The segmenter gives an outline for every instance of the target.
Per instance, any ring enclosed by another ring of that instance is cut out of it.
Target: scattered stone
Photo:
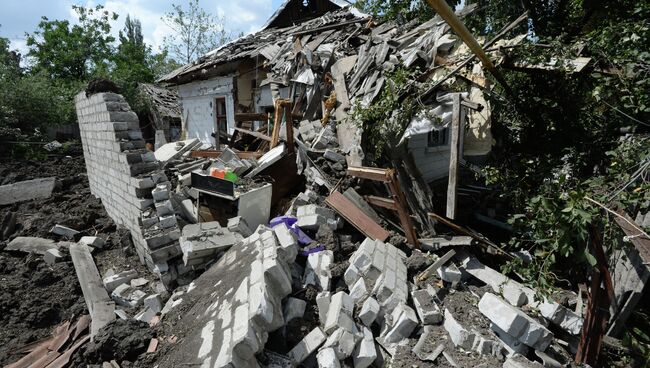
[[[102,238],[94,236],[84,236],[79,240],[79,244],[80,243],[90,246],[94,248],[101,249],[105,246],[105,242]]]
[[[305,312],[306,306],[307,306],[307,302],[303,300],[291,297],[289,297],[285,303],[284,308],[284,316],[285,324],[296,318],[302,318]]]
[[[317,349],[325,342],[327,337],[323,331],[318,327],[316,327],[308,334],[303,338],[303,340],[299,343],[287,354],[290,359],[297,365],[301,363],[311,354]]]
[[[117,287],[123,284],[129,283],[138,276],[136,270],[127,270],[104,278],[103,281],[104,286],[109,293],[113,292]]]
[[[443,318],[441,311],[439,307],[435,302],[433,296],[426,290],[416,290],[411,293],[414,305],[419,317],[423,324],[427,325],[432,324],[437,324],[441,322]]]
[[[73,239],[78,233],[79,235],[79,231],[70,228],[62,225],[56,224],[50,230],[50,232],[57,235],[62,236],[69,239]]]
[[[46,264],[52,265],[63,260],[63,256],[61,253],[58,249],[48,249],[43,256],[43,259]]]

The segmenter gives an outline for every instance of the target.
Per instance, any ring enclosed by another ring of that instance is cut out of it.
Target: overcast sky
[[[12,49],[18,49],[22,53],[26,53],[25,38],[25,32],[33,33],[43,15],[51,19],[75,19],[71,6],[75,4],[86,6],[94,6],[98,4],[103,4],[107,10],[120,14],[118,20],[112,24],[112,31],[115,35],[122,28],[127,14],[141,20],[145,42],[153,46],[154,50],[158,50],[162,43],[164,37],[171,31],[160,19],[167,12],[171,11],[173,3],[186,5],[187,0],[1,0],[0,5],[0,36],[10,38]],[[282,2],[282,0],[201,0],[200,4],[207,12],[226,17],[226,28],[236,33],[241,32],[248,33],[259,29]]]

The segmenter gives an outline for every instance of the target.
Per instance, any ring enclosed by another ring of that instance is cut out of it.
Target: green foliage
[[[352,119],[365,127],[367,138],[363,140],[367,147],[366,152],[370,161],[380,165],[385,154],[390,155],[404,132],[416,110],[415,101],[411,95],[402,101],[399,97],[408,87],[407,83],[417,74],[418,70],[397,69],[386,78],[386,86],[373,104],[364,108],[359,103],[355,106]]]
[[[165,37],[164,42],[169,51],[179,62],[188,63],[231,40],[233,35],[225,30],[224,25],[225,18],[213,15],[205,11],[200,5],[198,0],[189,0],[187,4],[187,8],[177,4],[172,5],[173,11],[166,14],[162,19],[174,32],[173,36]]]
[[[390,20],[397,19],[405,21],[416,19],[426,20],[431,18],[434,13],[431,7],[427,4],[426,0],[390,0],[386,1],[380,0],[360,0],[355,2],[354,6],[372,15],[377,18],[384,20]],[[456,1],[452,1],[452,3],[456,3]]]
[[[72,6],[78,17],[78,24],[71,24],[66,20],[50,20],[44,16],[33,34],[27,34],[27,44],[30,48],[28,56],[33,59],[32,72],[43,73],[53,79],[72,80],[85,80],[94,75],[108,73],[109,63],[113,50],[114,37],[110,36],[110,20],[117,20],[117,14],[110,14],[99,5],[94,8],[86,8],[79,6]]]

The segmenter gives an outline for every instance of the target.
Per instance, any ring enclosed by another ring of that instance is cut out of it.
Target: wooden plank
[[[287,151],[290,155],[295,152],[295,144],[293,134],[294,133],[293,128],[293,113],[286,113],[286,131],[287,147]],[[285,104],[285,111],[292,111],[292,104],[289,100]]]
[[[388,238],[390,234],[362,211],[358,207],[339,192],[335,191],[325,199],[325,203],[331,207],[345,219],[366,236],[376,240],[384,241]]]
[[[110,298],[104,286],[98,270],[93,259],[88,246],[78,243],[74,243],[70,245],[70,253],[86,304],[91,316],[91,331],[90,335],[93,336],[104,326],[115,319],[114,311],[115,307],[114,303]]]
[[[273,129],[271,138],[270,143],[270,149],[276,147],[279,141],[279,136],[283,113],[284,113],[284,109],[282,103],[283,100],[276,100],[275,103],[275,112]]]
[[[248,130],[240,128],[235,127],[234,130],[242,133],[247,134],[252,136],[266,141],[271,142],[271,137],[268,136],[261,133]]]
[[[456,219],[458,178],[458,167],[460,152],[460,144],[461,126],[460,117],[461,113],[460,108],[460,93],[454,93],[452,97],[453,101],[452,113],[451,132],[450,153],[447,195],[446,217],[450,219]]]
[[[390,180],[385,169],[376,168],[368,167],[360,167],[350,166],[347,170],[347,175],[356,177],[366,179],[383,182],[387,182]]]
[[[413,223],[410,215],[407,211],[407,202],[401,187],[393,169],[388,169],[387,174],[389,179],[388,184],[390,190],[397,207],[397,212],[408,242],[414,247],[419,248],[419,244]]]
[[[397,211],[397,205],[396,205],[394,200],[381,197],[375,196],[370,195],[365,197],[366,201],[372,205],[379,207],[386,208],[392,210]]]
[[[216,158],[221,157],[222,151],[218,150],[201,150],[199,151],[193,151],[190,153],[190,157],[199,158]],[[243,159],[257,159],[263,155],[263,153],[254,151],[253,152],[249,151],[235,151],[238,158]]]
[[[475,239],[469,236],[455,236],[447,238],[445,237],[425,238],[418,239],[422,250],[432,251],[438,250],[444,247],[455,246],[469,246],[474,245],[478,242]]]

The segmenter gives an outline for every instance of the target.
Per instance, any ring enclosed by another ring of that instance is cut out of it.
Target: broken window
[[[216,127],[215,131],[219,131],[227,132],[227,123],[226,104],[226,100],[224,96],[219,98],[215,98],[215,119]]]
[[[444,128],[440,130],[433,130],[428,133],[428,138],[427,147],[437,147],[444,146],[448,144],[448,136],[449,128]]]

